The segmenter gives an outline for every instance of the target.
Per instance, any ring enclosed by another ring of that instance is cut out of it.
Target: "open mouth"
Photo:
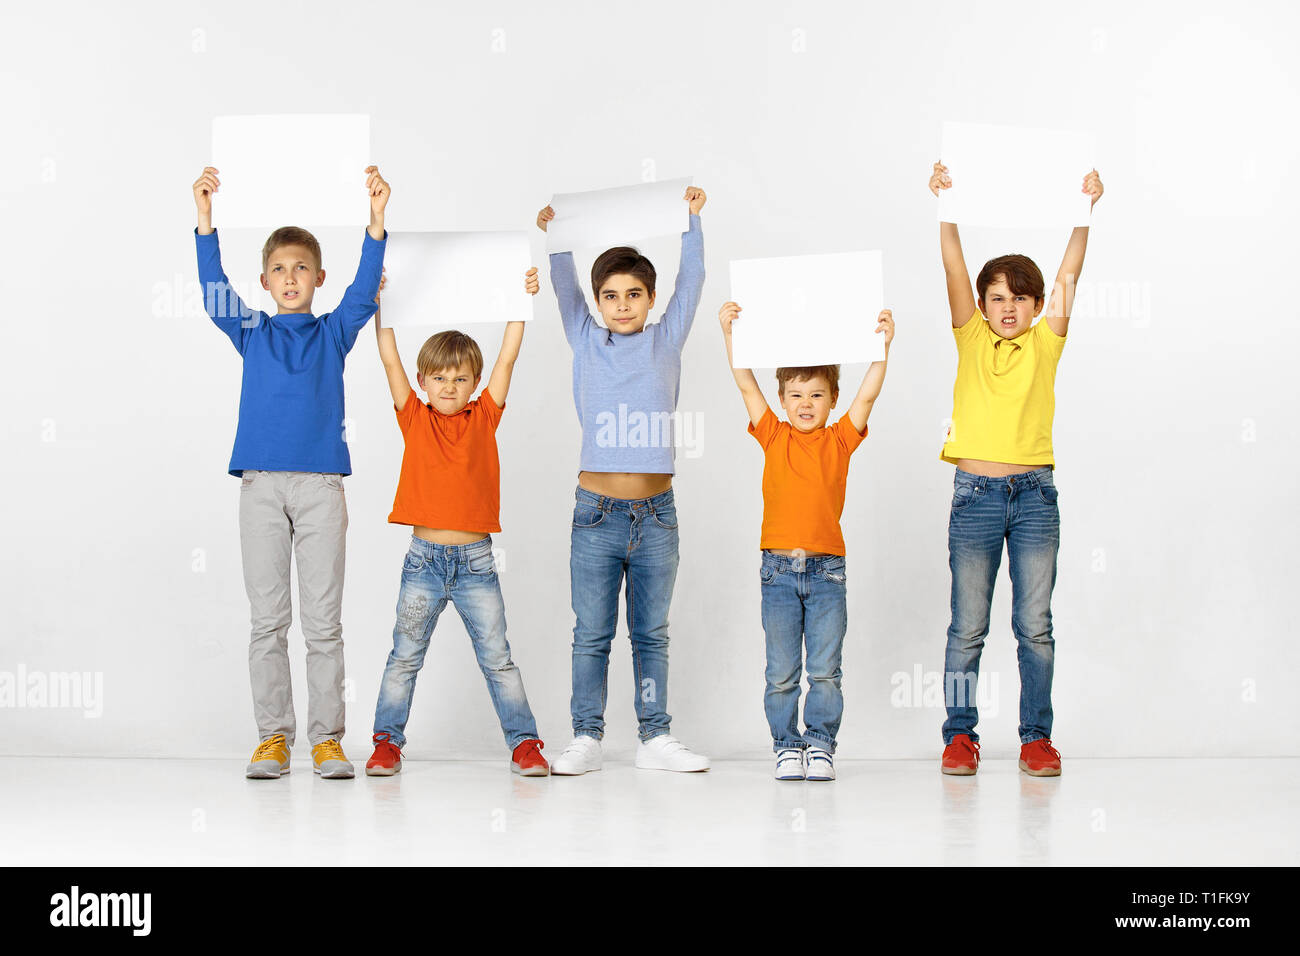
[[[1004,317],[1000,320],[1003,327],[1014,327],[1017,323],[1017,319],[1014,315],[1010,317]]]

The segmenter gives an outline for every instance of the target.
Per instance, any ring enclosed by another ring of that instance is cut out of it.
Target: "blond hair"
[[[480,378],[484,363],[482,354],[476,342],[468,335],[459,331],[444,331],[431,336],[422,346],[417,358],[417,371],[422,375],[428,376],[438,371],[468,366],[476,381]]]

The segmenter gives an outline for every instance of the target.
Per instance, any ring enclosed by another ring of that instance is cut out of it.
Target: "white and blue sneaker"
[[[836,777],[831,753],[823,749],[815,747],[809,747],[805,753],[806,765],[806,779],[810,781],[833,781]]]
[[[775,780],[804,780],[806,775],[803,750],[796,748],[788,748],[777,751],[776,757]]]

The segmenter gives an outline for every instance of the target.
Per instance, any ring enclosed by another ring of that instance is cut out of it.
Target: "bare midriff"
[[[1025,473],[1045,467],[1044,465],[1028,465],[963,458],[957,460],[957,468],[968,473],[986,477],[1003,477]]]
[[[819,557],[826,556],[831,556],[831,553],[795,548],[797,549],[786,549],[770,548],[765,550],[771,553],[787,556]]]
[[[482,532],[472,532],[444,529],[434,529],[416,525],[413,529],[413,534],[417,537],[436,544],[445,545],[462,545],[481,540],[489,535]]]
[[[622,499],[639,499],[652,497],[672,489],[672,474],[595,472],[581,471],[578,481],[580,487],[595,494]]]

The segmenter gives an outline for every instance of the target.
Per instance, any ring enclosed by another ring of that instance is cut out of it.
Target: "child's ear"
[[[423,372],[417,372],[416,378],[419,389],[427,392],[427,389],[425,385]]]
[[[260,274],[260,281],[263,289],[269,291],[269,284],[265,273]]]
[[[318,271],[318,272],[315,284],[317,288],[322,287],[326,277],[326,271],[322,269]]]
[[[655,300],[656,294],[654,291],[649,294],[649,303],[648,308],[653,308]]]
[[[1046,299],[1042,297],[1036,297],[1036,307],[1034,317],[1037,317],[1041,313],[1046,301]]]

